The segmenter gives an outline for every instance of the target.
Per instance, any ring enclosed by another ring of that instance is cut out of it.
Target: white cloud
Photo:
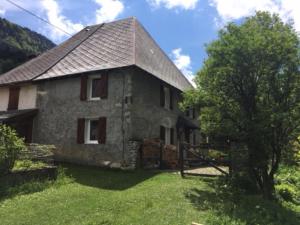
[[[191,65],[191,61],[190,56],[182,54],[182,50],[181,48],[177,48],[172,51],[172,58],[174,63],[178,68],[186,77],[191,83],[194,87],[196,86],[194,81],[192,80],[196,77],[195,76],[192,71]]]
[[[123,3],[119,0],[94,0],[94,2],[100,6],[100,8],[96,10],[96,22],[99,23],[108,22],[113,20],[117,18],[119,14],[123,12],[124,8],[124,7]]]
[[[0,8],[0,16],[3,16],[5,14],[5,10]]]
[[[57,2],[54,0],[42,0],[41,4],[44,10],[45,11],[49,22],[65,31],[65,32],[62,31],[52,26],[49,26],[50,35],[52,39],[56,41],[59,41],[68,34],[64,33],[66,32],[72,34],[82,29],[83,25],[80,23],[74,23],[63,15],[61,13],[61,9]]]
[[[289,19],[293,19],[295,23],[295,30],[300,31],[300,0],[250,0],[252,1],[246,0],[210,0],[210,5],[216,9],[222,22],[226,22],[234,20],[253,15],[257,11],[268,11],[272,13],[278,13],[283,20],[284,21],[288,21]]]
[[[40,5],[38,1],[37,3],[36,0],[14,0],[14,2],[22,7],[27,9],[30,10],[34,10],[38,9]],[[14,5],[9,2],[5,0],[0,0],[0,15],[2,14],[3,16],[6,12],[11,11],[19,11],[22,9],[20,9]]]
[[[191,9],[195,9],[196,5],[198,1],[199,0],[147,0],[152,6],[156,7],[163,6],[167,8],[167,9],[180,8],[187,10]]]

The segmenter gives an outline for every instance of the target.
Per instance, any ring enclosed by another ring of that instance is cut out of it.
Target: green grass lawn
[[[222,224],[260,224],[264,225],[271,224],[300,224],[299,216],[300,210],[299,206],[279,203],[265,202],[257,195],[240,195],[227,192],[225,187],[218,187],[219,183],[215,178],[191,178],[182,179],[179,175],[171,173],[159,173],[143,171],[128,172],[103,170],[98,168],[69,165],[64,165],[64,174],[61,174],[56,182],[32,182],[9,191],[10,196],[0,200],[0,225],[13,224],[19,225],[23,224],[34,225],[52,224],[73,225],[79,224],[126,225],[134,224],[139,225],[157,225],[161,224],[180,225],[190,224],[194,222],[217,225]]]

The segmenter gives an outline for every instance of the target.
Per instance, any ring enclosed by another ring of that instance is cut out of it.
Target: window
[[[191,119],[195,119],[196,117],[196,113],[195,108],[190,108],[186,109],[185,113],[186,117],[190,118]]]
[[[85,143],[90,144],[98,144],[98,140],[99,134],[98,135],[99,130],[98,119],[88,119],[86,120],[85,139]]]
[[[77,122],[78,122],[77,131],[77,143],[80,144],[105,144],[106,142],[106,117],[99,117],[101,118],[91,119],[79,118]]]
[[[162,126],[160,128],[160,139],[167,145],[174,144],[174,128],[170,128]]]
[[[99,77],[93,77],[89,78],[88,83],[88,94],[89,100],[100,100],[101,98],[101,92],[102,84],[101,85],[102,80],[101,77],[97,76]]]
[[[173,109],[173,91],[168,87],[164,87],[162,84],[161,87],[161,91],[160,96],[161,102],[161,106],[167,109]]]
[[[95,100],[106,99],[108,96],[108,77],[107,73],[104,73],[100,75],[88,76],[85,74],[81,76],[81,88],[80,97],[81,101],[91,100]]]
[[[167,109],[170,109],[170,89],[166,87],[164,87],[164,91],[165,103],[164,107]]]

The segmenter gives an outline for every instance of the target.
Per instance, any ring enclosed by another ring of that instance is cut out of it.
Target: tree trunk
[[[267,169],[263,169],[262,172],[262,191],[261,189],[264,198],[269,200],[273,200],[274,199],[275,189],[274,183],[274,179],[273,175],[269,175]]]

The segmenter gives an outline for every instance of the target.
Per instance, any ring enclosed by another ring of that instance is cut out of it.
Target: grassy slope
[[[67,166],[66,174],[72,177],[72,181],[66,182],[60,185],[54,184],[42,191],[24,195],[18,195],[0,202],[0,217],[1,225],[10,224],[65,224],[114,224],[118,225],[127,224],[168,224],[177,225],[189,224],[193,221],[208,224],[297,224],[299,220],[294,212],[273,203],[262,203],[258,197],[247,196],[241,201],[239,195],[235,203],[226,193],[216,193],[211,184],[213,179],[195,178],[182,179],[177,175],[168,173],[134,172],[107,171],[94,168]]]

